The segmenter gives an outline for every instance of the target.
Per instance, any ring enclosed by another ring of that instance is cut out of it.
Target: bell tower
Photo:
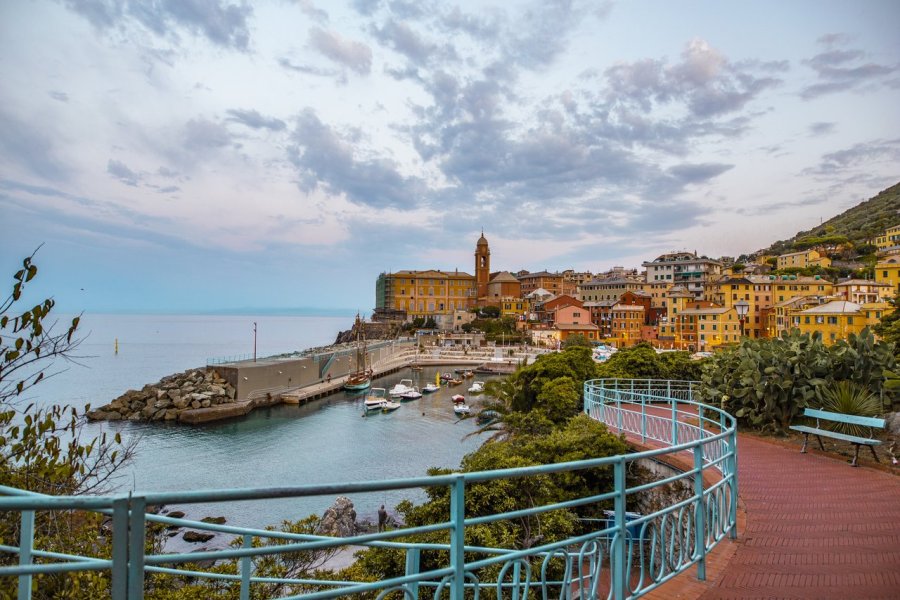
[[[482,230],[481,236],[477,242],[475,254],[475,270],[476,298],[483,298],[487,296],[487,288],[490,277],[490,252],[488,242],[485,237]]]

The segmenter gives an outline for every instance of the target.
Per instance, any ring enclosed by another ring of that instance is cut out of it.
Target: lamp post
[[[254,343],[253,348],[253,359],[255,363],[257,360],[257,322],[253,322]]]
[[[749,310],[749,303],[745,300],[741,300],[734,303],[734,307],[738,315],[740,324],[740,337],[744,337],[744,325],[746,316]]]

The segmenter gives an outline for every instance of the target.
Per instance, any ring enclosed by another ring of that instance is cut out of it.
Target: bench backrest
[[[878,428],[884,428],[886,422],[884,418],[879,418],[851,415],[814,409],[806,408],[803,416],[824,420]]]

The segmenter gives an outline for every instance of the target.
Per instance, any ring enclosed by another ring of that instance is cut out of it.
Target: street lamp
[[[734,303],[734,307],[738,315],[740,324],[740,337],[744,337],[744,325],[746,316],[749,310],[749,303],[745,300],[741,300]]]

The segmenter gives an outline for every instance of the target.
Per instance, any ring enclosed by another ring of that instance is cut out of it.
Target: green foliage
[[[893,310],[883,312],[881,320],[874,328],[875,333],[879,335],[885,342],[894,344],[894,349],[895,356],[900,354],[900,294],[889,301]]]
[[[849,380],[841,380],[832,382],[820,388],[821,408],[826,411],[849,415],[871,417],[879,416],[882,408],[879,398],[867,387]],[[870,428],[864,426],[845,423],[830,423],[828,428],[833,431],[858,436],[864,436],[868,435]]]
[[[856,247],[859,254],[868,254],[859,250],[870,240],[898,223],[897,207],[900,202],[900,183],[884,190],[874,197],[807,231],[800,232],[791,239],[774,243],[767,249],[759,252],[763,254],[782,254],[793,251],[795,242],[807,238],[823,237],[827,239],[833,237],[845,238]]]
[[[495,319],[500,317],[501,311],[498,306],[485,306],[480,309],[479,313],[481,318],[490,319]]]
[[[582,334],[575,334],[567,337],[563,343],[561,348],[580,347],[592,348],[593,344]]]
[[[701,399],[712,404],[721,406],[739,419],[743,425],[783,432],[805,407],[818,405],[821,387],[835,381],[853,381],[877,396],[884,390],[884,370],[893,368],[895,364],[890,345],[875,341],[867,330],[856,336],[828,347],[823,344],[820,334],[809,335],[793,330],[773,339],[745,340],[737,347],[715,354],[703,369]]]
[[[849,238],[845,235],[820,235],[818,236],[805,236],[795,240],[792,245],[794,251],[799,251],[820,246],[836,246],[849,243]]]
[[[529,412],[539,403],[544,386],[557,378],[568,378],[576,386],[580,388],[584,381],[596,378],[596,365],[592,358],[590,349],[582,347],[565,348],[562,352],[553,352],[541,355],[533,364],[522,368],[514,374],[521,388],[521,393],[514,399],[512,408],[520,412]],[[579,388],[579,398],[582,393]]]
[[[537,434],[519,434],[502,441],[490,441],[463,459],[460,472],[469,472],[520,467],[609,456],[627,452],[627,447],[621,439],[609,433],[605,426],[581,414],[546,432]],[[465,511],[468,518],[533,508],[595,494],[613,488],[613,475],[610,466],[589,470],[474,483],[466,487]],[[525,548],[562,539],[581,532],[580,518],[601,516],[608,503],[598,503],[566,510],[556,510],[526,517],[483,524],[465,528],[465,544],[475,546]],[[402,575],[404,571],[403,551],[384,548],[374,548],[360,553],[358,563],[341,574],[371,579]],[[429,492],[429,500],[420,506],[405,502],[397,507],[407,525],[416,526],[449,520],[450,498],[447,488],[432,488]],[[446,552],[422,551],[421,570],[439,568],[446,565]],[[406,541],[448,543],[445,531],[401,538]],[[487,579],[495,578],[499,571],[498,566],[482,576]],[[447,474],[448,470],[431,469],[429,475]],[[484,557],[468,554],[466,560]]]
[[[22,399],[32,387],[40,383],[57,359],[69,360],[80,342],[76,335],[80,316],[58,333],[53,317],[54,300],[46,299],[23,309],[17,307],[24,302],[26,289],[38,272],[33,255],[23,260],[23,268],[15,273],[12,291],[0,305],[0,484],[45,494],[74,495],[104,491],[121,465],[130,459],[133,447],[123,445],[117,433],[110,440],[105,433],[84,441],[81,415],[74,408],[56,405],[41,407],[24,403]],[[98,537],[101,519],[99,515],[73,511],[43,511],[36,514],[34,545],[42,550],[109,557],[108,539]],[[92,598],[109,596],[108,572],[50,574],[37,576],[35,598]],[[0,544],[17,545],[19,537],[19,514],[15,512],[0,513]],[[16,585],[15,578],[1,578],[0,597],[13,597]],[[0,565],[12,564],[15,555],[3,553],[0,557]]]
[[[702,361],[691,360],[689,352],[669,352],[657,353],[653,347],[646,343],[641,343],[632,347],[619,350],[608,359],[597,367],[597,378],[648,379],[664,379],[694,381],[700,379]]]
[[[436,329],[437,325],[433,317],[429,316],[427,320],[425,321],[424,326],[425,329]]]

